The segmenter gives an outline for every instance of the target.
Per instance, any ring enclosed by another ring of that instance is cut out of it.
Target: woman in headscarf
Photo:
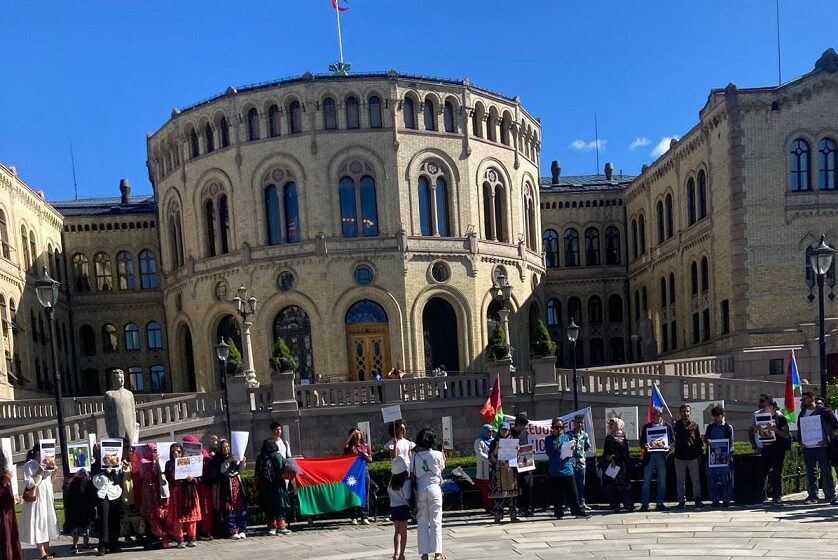
[[[201,510],[199,490],[199,480],[190,476],[181,480],[175,480],[175,463],[183,454],[183,446],[179,443],[173,443],[170,449],[170,459],[167,463],[165,470],[170,490],[169,516],[173,534],[177,542],[177,548],[195,547],[196,531],[196,523],[201,520]]]
[[[145,547],[148,550],[165,547],[168,543],[168,527],[166,521],[169,493],[168,481],[162,475],[156,443],[148,443],[141,448],[135,483],[140,487],[134,490],[139,497],[140,511],[146,524],[148,542]]]
[[[213,496],[214,474],[210,467],[210,463],[212,456],[211,451],[205,446],[201,446],[201,454],[203,458],[203,467],[202,476],[198,482],[198,489],[200,498],[201,518],[197,523],[196,529],[198,540],[205,541],[213,540],[213,534],[219,532],[214,525],[220,525],[220,521],[217,517],[217,511],[215,510]],[[189,443],[200,443],[200,440],[192,434],[184,436],[183,441]]]
[[[509,507],[510,521],[517,521],[516,499],[519,494],[517,479],[517,469],[509,466],[509,461],[503,460],[498,460],[499,440],[512,438],[509,422],[503,422],[499,428],[498,435],[491,441],[489,452],[490,471],[489,486],[489,495],[494,501],[494,517],[495,523],[500,523],[504,514],[504,508]]]
[[[603,455],[601,466],[603,473],[602,477],[605,494],[613,511],[619,513],[621,505],[628,511],[632,511],[634,507],[634,499],[630,476],[628,471],[629,445],[624,431],[625,423],[622,419],[614,417],[608,422],[609,432],[605,439]],[[609,476],[609,468],[610,474],[614,474],[613,470],[618,469],[615,476]]]
[[[10,458],[6,458],[0,450],[0,558],[7,560],[23,560],[23,556],[15,511],[15,490],[12,486],[12,473],[7,470]]]
[[[220,512],[224,528],[228,537],[232,539],[241,539],[246,538],[247,521],[247,505],[244,490],[240,476],[240,470],[246,466],[246,460],[237,461],[232,457],[230,443],[225,439],[221,439],[218,443],[217,453],[213,456],[210,467],[214,483],[213,488],[214,510]]]
[[[492,510],[493,504],[488,492],[488,485],[490,468],[489,455],[489,448],[492,440],[493,428],[491,424],[484,424],[481,428],[479,436],[474,442],[474,447],[476,462],[476,483],[481,493],[483,508],[488,512]]]
[[[269,535],[287,535],[291,533],[287,525],[291,509],[291,503],[283,474],[288,460],[281,454],[275,440],[266,438],[263,442],[256,464],[256,487],[262,509],[265,515]]]
[[[64,532],[72,535],[73,542],[71,551],[74,555],[79,553],[78,540],[83,537],[83,545],[85,549],[89,548],[90,528],[96,516],[96,491],[92,484],[88,465],[66,479],[63,495],[65,514]]]

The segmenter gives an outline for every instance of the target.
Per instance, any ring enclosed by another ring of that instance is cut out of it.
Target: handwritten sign
[[[823,443],[824,439],[821,417],[817,414],[806,416],[801,416],[799,420],[800,428],[800,440],[804,447],[816,447]]]
[[[188,456],[175,459],[175,480],[182,480],[190,477],[197,478],[201,477],[203,470],[203,457],[199,456]]]
[[[513,438],[498,439],[498,454],[497,459],[500,461],[517,461],[518,440]]]

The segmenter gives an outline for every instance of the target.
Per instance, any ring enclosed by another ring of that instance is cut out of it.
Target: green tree
[[[228,371],[233,368],[233,373],[236,374],[240,373],[242,370],[243,360],[242,355],[235,342],[232,338],[228,338],[227,343],[229,346]],[[235,365],[230,369],[229,364]]]
[[[545,324],[542,320],[538,320],[531,342],[532,350],[533,354],[537,356],[550,356],[554,355],[556,347],[556,343],[551,339],[547,328]]]
[[[297,366],[296,361],[291,354],[290,350],[285,342],[283,338],[278,338],[275,343],[270,361],[271,366],[278,372],[295,370]]]

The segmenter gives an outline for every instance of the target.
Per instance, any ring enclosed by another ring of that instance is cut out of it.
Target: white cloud
[[[629,150],[633,150],[637,148],[646,146],[650,144],[650,140],[645,137],[637,137],[630,145]]]
[[[681,136],[675,136],[667,137],[663,137],[659,142],[654,148],[651,153],[652,156],[657,157],[662,155],[670,148],[670,144],[672,140],[679,140]]]
[[[589,142],[582,140],[577,139],[572,142],[569,147],[575,150],[580,151],[592,151],[598,147],[600,151],[605,151],[606,141],[601,139],[597,140],[593,140]]]

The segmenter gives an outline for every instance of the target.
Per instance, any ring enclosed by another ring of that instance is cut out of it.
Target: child
[[[409,503],[411,492],[411,488],[408,478],[408,463],[401,455],[393,458],[391,471],[392,475],[388,487],[388,493],[390,500],[390,518],[394,523],[394,549],[393,560],[405,560],[405,554],[407,534],[407,526],[411,516]]]
[[[708,459],[707,476],[708,491],[712,502],[712,507],[718,507],[721,500],[723,507],[729,507],[732,496],[733,479],[732,474],[732,461],[734,433],[732,426],[725,421],[725,411],[721,406],[717,405],[710,410],[714,421],[707,426],[704,437],[709,454],[710,447],[709,440],[727,439],[729,443],[729,454],[727,467],[715,467],[711,468]]]

